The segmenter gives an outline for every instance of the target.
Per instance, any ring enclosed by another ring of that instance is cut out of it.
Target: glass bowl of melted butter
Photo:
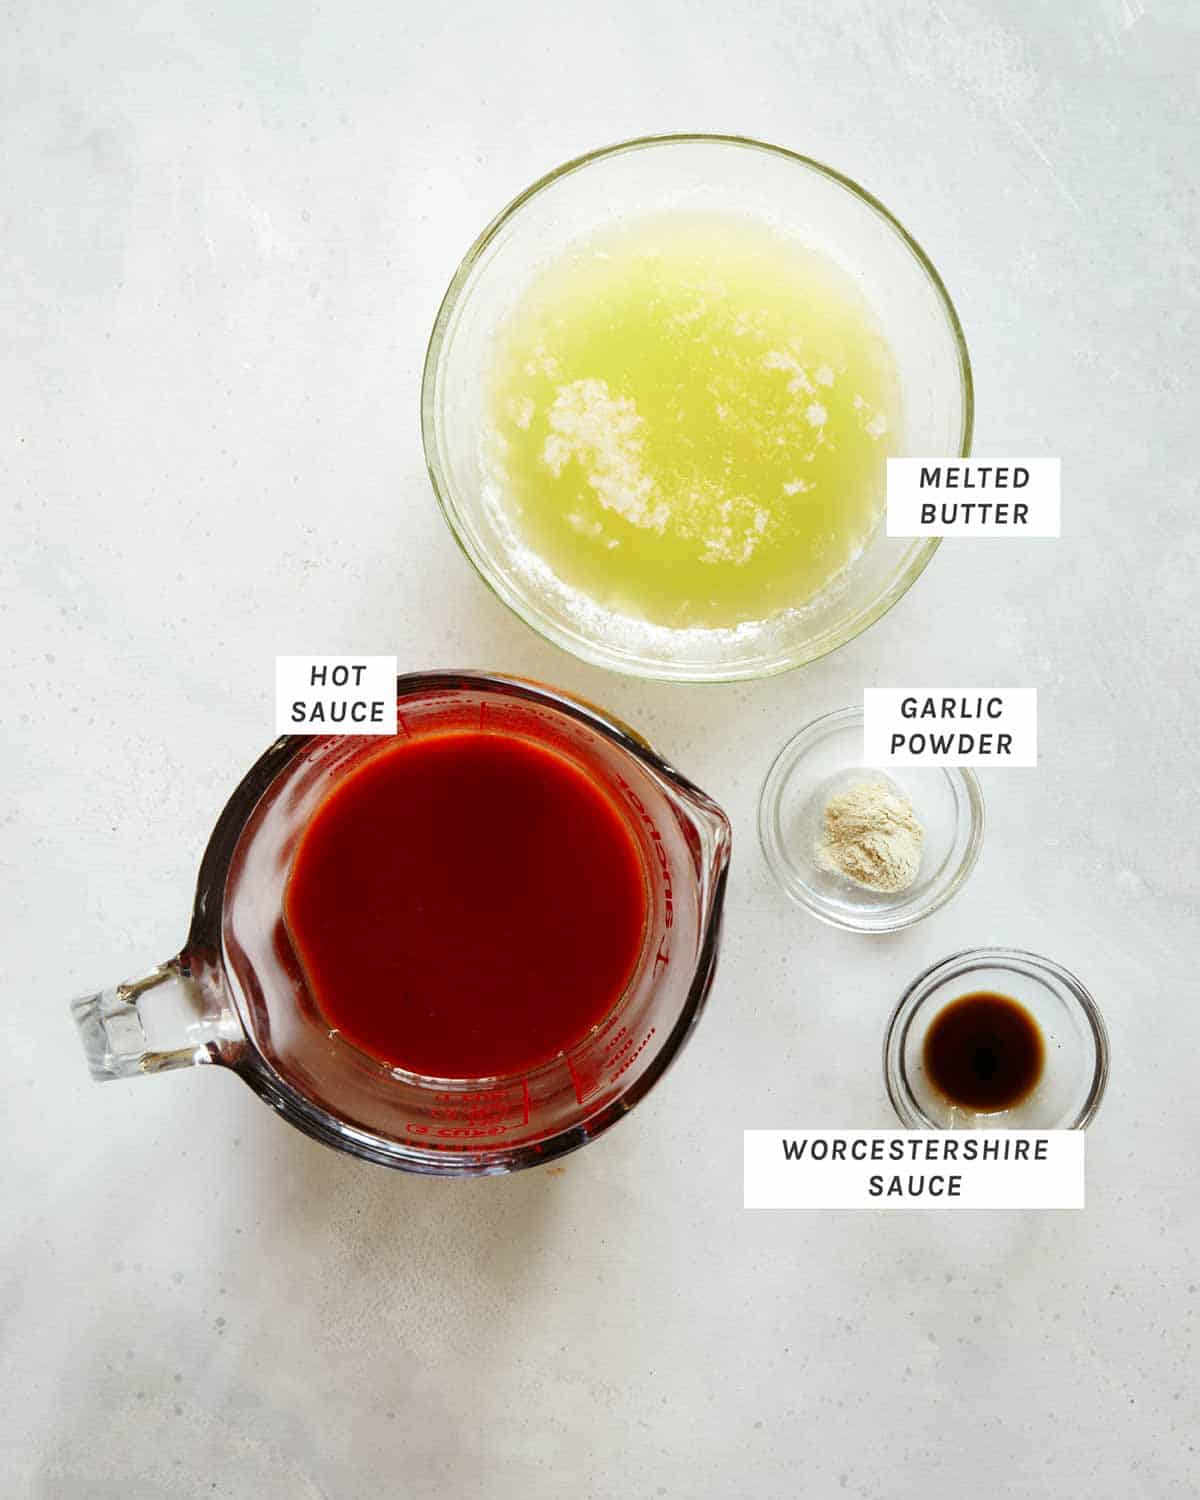
[[[675,136],[631,141],[567,163],[522,193],[482,232],[455,274],[431,333],[422,388],[423,442],[436,495],[462,549],[497,595],[540,634],[591,662],[644,677],[689,681],[753,679],[812,661],[860,633],[899,599],[928,563],[937,540],[887,538],[884,523],[886,459],[906,455],[964,456],[969,452],[973,413],[970,364],[959,321],[939,274],[915,240],[880,203],[847,177],[792,152],[739,137]]]

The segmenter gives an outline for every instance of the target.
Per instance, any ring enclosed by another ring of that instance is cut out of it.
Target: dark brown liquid
[[[936,1016],[926,1035],[923,1055],[925,1072],[931,1084],[953,1104],[985,1113],[1010,1108],[1028,1095],[1041,1077],[1044,1061],[1044,1045],[1040,1029],[1026,1009],[1011,998],[994,992],[975,992],[951,1002]]]

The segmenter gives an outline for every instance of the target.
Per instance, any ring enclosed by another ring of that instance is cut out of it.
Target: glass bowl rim
[[[930,282],[957,352],[963,418],[955,457],[969,456],[974,424],[974,385],[969,353],[959,315],[939,272],[918,241],[878,199],[848,175],[789,148],[736,134],[681,132],[636,137],[591,150],[554,167],[515,196],[480,232],[455,270],[435,316],[424,358],[420,395],[421,436],[426,466],[437,503],[456,542],[489,590],[530,628],[552,643],[591,664],[647,680],[700,683],[757,680],[777,675],[821,659],[870,628],[904,596],[932,559],[942,539],[928,536],[912,549],[908,563],[881,593],[847,620],[801,647],[733,666],[684,665],[642,655],[626,655],[542,614],[470,538],[441,460],[440,422],[435,392],[449,328],[475,266],[500,231],[524,206],[558,181],[600,161],[639,150],[684,145],[726,146],[757,151],[784,159],[829,180],[858,199],[900,240]]]
[[[864,720],[864,708],[856,705],[825,712],[792,735],[777,753],[763,782],[758,801],[758,833],[763,856],[779,888],[796,904],[820,920],[839,929],[875,935],[900,931],[921,921],[946,904],[956,894],[972,872],[981,851],[986,823],[985,803],[979,780],[970,768],[950,766],[937,767],[962,788],[969,825],[967,841],[958,864],[944,886],[933,887],[929,900],[912,911],[898,913],[893,920],[862,923],[830,909],[825,902],[803,887],[794,886],[790,878],[794,867],[784,851],[784,842],[779,827],[779,812],[785,783],[807,752],[827,736]]]
[[[936,1130],[945,1129],[923,1111],[910,1088],[904,1064],[904,1048],[912,1020],[949,969],[963,974],[1016,961],[1059,982],[1083,1015],[1094,1049],[1093,1077],[1080,1110],[1071,1125],[1047,1128],[1085,1129],[1092,1121],[1104,1097],[1110,1070],[1110,1047],[1107,1029],[1101,1011],[1087,987],[1070,970],[1055,961],[1025,949],[997,946],[962,949],[933,963],[917,975],[905,989],[890,1016],[883,1042],[883,1065],[885,1088],[895,1113],[905,1128]]]

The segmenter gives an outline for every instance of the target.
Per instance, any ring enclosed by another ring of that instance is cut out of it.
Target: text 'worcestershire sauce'
[[[936,1016],[926,1035],[923,1052],[924,1068],[930,1084],[956,1106],[984,1113],[1008,1110],[1028,1096],[1037,1084],[1043,1071],[1045,1050],[1041,1031],[1027,1009],[1011,998],[995,992],[972,992],[950,1003]]]

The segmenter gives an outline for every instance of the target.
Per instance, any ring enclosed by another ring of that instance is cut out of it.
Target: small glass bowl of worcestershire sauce
[[[982,948],[957,953],[926,970],[910,985],[893,1012],[885,1038],[884,1069],[888,1095],[903,1125],[912,1129],[1082,1129],[1090,1123],[1104,1094],[1109,1068],[1109,1044],[1103,1019],[1088,990],[1073,974],[1049,959],[1016,949]]]

